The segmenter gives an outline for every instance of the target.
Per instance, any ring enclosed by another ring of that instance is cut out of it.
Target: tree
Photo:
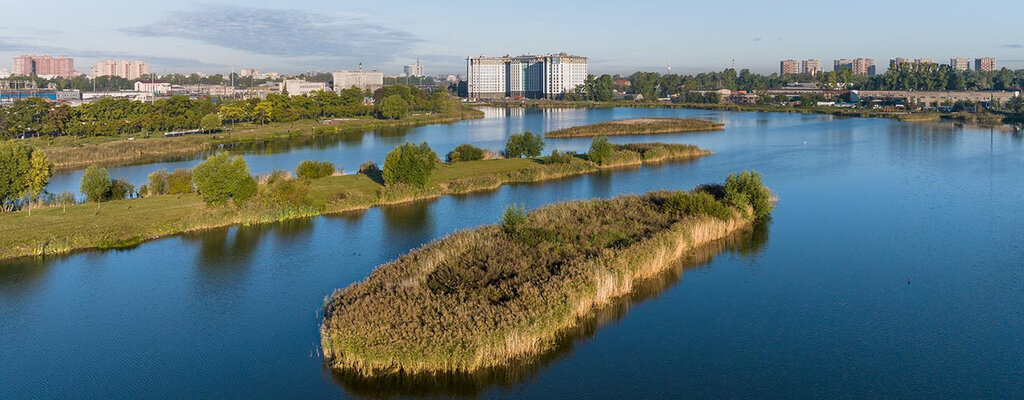
[[[105,168],[101,168],[95,165],[91,165],[85,169],[80,186],[80,191],[86,195],[87,201],[92,202],[102,202],[108,200],[110,196],[111,186],[110,176]]]
[[[384,98],[381,101],[378,106],[378,113],[382,119],[400,119],[406,116],[409,112],[409,103],[399,95],[391,95]]]
[[[205,132],[210,132],[214,131],[219,130],[222,124],[221,117],[217,114],[211,113],[206,115],[201,119],[200,126],[201,130]]]
[[[439,160],[435,152],[424,142],[418,145],[407,142],[388,153],[385,160],[382,174],[385,185],[392,185],[398,183],[403,183],[424,188],[427,185],[430,175],[437,166]]]
[[[602,136],[594,138],[590,147],[588,154],[589,160],[601,165],[606,164],[610,159],[614,150],[613,145],[609,142],[607,137]]]
[[[10,141],[0,142],[0,209],[6,212],[14,210],[16,200],[25,196],[36,197],[42,192],[53,172],[53,164],[49,162],[43,152],[26,145]]]
[[[760,220],[767,218],[772,212],[773,206],[771,203],[771,194],[767,188],[763,185],[760,173],[752,171],[745,171],[738,174],[731,174],[727,177],[725,187],[725,202],[731,206],[745,213],[748,206],[752,208],[754,218]]]
[[[48,159],[43,151],[39,150],[32,150],[30,155],[29,170],[26,176],[27,190],[32,198],[38,197],[44,190],[53,174],[54,168],[54,164]]]
[[[315,161],[307,160],[300,163],[296,168],[296,174],[299,178],[306,179],[317,179],[333,175],[335,173],[336,169],[332,163],[324,161]]]
[[[230,199],[235,205],[239,205],[256,194],[258,188],[255,180],[249,173],[249,169],[244,159],[240,156],[232,158],[229,153],[221,153],[210,157],[193,169],[193,183],[196,189],[207,204],[218,205],[224,204]]]
[[[506,148],[505,152],[507,157],[513,158],[528,157],[537,157],[541,155],[544,147],[544,142],[540,135],[535,135],[529,130],[524,133],[511,135],[506,143]]]
[[[485,157],[485,151],[478,147],[468,144],[463,144],[458,146],[451,152],[447,156],[449,162],[453,163],[461,161],[468,161],[483,160]]]

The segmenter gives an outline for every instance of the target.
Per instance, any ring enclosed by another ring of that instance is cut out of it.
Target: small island
[[[694,250],[752,226],[755,222],[768,218],[773,208],[771,195],[755,171],[730,175],[724,185],[705,185],[690,191],[663,191],[598,200],[568,202],[545,206],[529,213],[514,206],[505,210],[500,224],[454,233],[377,268],[366,280],[337,291],[326,300],[321,328],[322,348],[326,366],[363,378],[432,376],[449,373],[473,373],[506,366],[554,351],[559,334],[572,328],[614,298],[630,294],[636,282],[654,276]]]
[[[545,137],[552,138],[592,137],[601,136],[632,135],[674,133],[718,130],[723,128],[724,124],[706,120],[689,118],[650,117],[644,118],[626,119],[602,122],[556,130],[546,133]]]

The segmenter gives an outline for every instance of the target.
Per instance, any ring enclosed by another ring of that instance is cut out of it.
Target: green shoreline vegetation
[[[495,189],[505,184],[537,182],[591,173],[599,170],[666,161],[694,159],[711,153],[694,145],[656,144],[615,145],[612,155],[599,164],[588,160],[590,155],[558,153],[538,158],[539,152],[526,158],[509,158],[443,163],[424,145],[403,144],[390,154],[382,169],[369,162],[359,167],[359,173],[341,175],[336,173],[317,179],[294,178],[287,170],[251,178],[242,157],[231,159],[224,153],[213,156],[194,170],[157,171],[150,175],[149,182],[136,190],[110,178],[102,168],[91,167],[87,187],[95,194],[89,203],[75,204],[62,197],[55,198],[43,205],[36,203],[19,203],[21,211],[0,213],[0,259],[59,254],[81,249],[126,247],[165,236],[227,226],[258,224],[362,209],[448,195]],[[321,163],[301,168],[314,170],[302,174],[324,175],[331,168]],[[227,192],[213,194],[201,184],[208,181],[217,183],[209,187],[228,187]],[[201,168],[215,159],[219,168]]]
[[[645,118],[622,119],[560,129],[546,133],[544,137],[555,138],[586,137],[624,135],[634,135],[689,132],[719,130],[723,128],[724,124],[706,120],[690,118],[656,117],[649,117]]]
[[[340,290],[325,300],[321,337],[325,363],[332,368],[367,378],[386,376],[416,376],[476,372],[510,365],[518,361],[538,357],[553,350],[561,332],[571,330],[611,300],[630,294],[637,282],[656,276],[690,252],[752,226],[754,222],[769,218],[772,208],[771,195],[756,172],[729,175],[724,185],[705,185],[688,192],[663,191],[607,199],[552,204],[530,212],[514,206],[506,210],[499,224],[455,233],[428,244],[374,270],[367,279]]]

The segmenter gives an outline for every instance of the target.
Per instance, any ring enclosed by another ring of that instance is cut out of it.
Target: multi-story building
[[[0,68],[0,78],[6,78],[10,76],[11,74],[10,70],[5,68]]]
[[[780,75],[788,75],[795,74],[799,73],[799,61],[792,59],[787,60],[780,61]]]
[[[405,76],[412,77],[423,77],[424,75],[422,66],[418,58],[415,63],[417,64],[404,66],[403,71]]]
[[[931,58],[918,58],[913,61],[916,66],[920,66],[926,64],[935,64],[934,60]]]
[[[834,62],[833,72],[838,72],[842,69],[846,69],[853,70],[853,60],[849,59],[836,59]]]
[[[996,63],[996,59],[991,57],[983,57],[975,59],[975,70],[989,72],[997,70]]]
[[[875,59],[863,58],[858,58],[853,60],[852,69],[852,73],[855,75],[867,75],[871,76],[875,75],[876,71]]]
[[[473,98],[496,98],[513,97],[536,98],[560,98],[583,85],[587,76],[587,58],[560,53],[559,54],[492,57],[467,57],[467,73],[468,97]]]
[[[91,70],[92,77],[109,76],[115,76],[130,80],[137,79],[144,75],[148,75],[148,63],[138,60],[133,61],[125,60],[100,60]]]
[[[333,80],[334,90],[338,93],[346,89],[354,87],[365,90],[375,90],[383,87],[383,80],[384,76],[382,72],[376,71],[363,71],[361,62],[357,71],[342,70],[333,73]]]
[[[821,64],[819,60],[815,59],[809,59],[801,62],[801,73],[810,75],[815,77],[821,70]]]
[[[14,58],[12,73],[15,75],[33,75],[45,77],[56,76],[70,78],[75,76],[74,67],[74,59],[64,56],[53,57],[49,56],[33,56],[23,55],[18,57]]]
[[[327,91],[327,83],[323,82],[310,82],[299,79],[286,79],[280,85],[281,93],[286,92],[291,96],[298,96],[307,95],[313,92],[320,91]]]
[[[963,57],[954,57],[950,59],[950,66],[956,71],[965,71],[969,70],[971,66],[970,63],[970,59]]]
[[[256,68],[244,68],[240,70],[239,75],[241,77],[251,77],[255,78],[259,76],[259,70]]]
[[[894,68],[899,65],[907,64],[911,63],[909,58],[902,57],[898,57],[896,58],[890,59],[889,63],[889,67],[890,69]]]

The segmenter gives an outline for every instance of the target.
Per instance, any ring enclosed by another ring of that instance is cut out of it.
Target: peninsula
[[[706,120],[688,118],[652,117],[642,118],[614,120],[556,130],[546,133],[545,137],[552,138],[590,137],[600,136],[635,135],[688,132],[718,130],[723,128],[724,124]]]

